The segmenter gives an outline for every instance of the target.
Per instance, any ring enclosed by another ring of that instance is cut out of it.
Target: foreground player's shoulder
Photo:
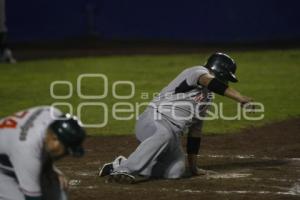
[[[55,115],[55,116],[57,115],[61,115],[62,113],[63,112],[59,109],[53,106],[45,105],[40,105],[42,106],[38,106],[33,109],[40,110],[45,112],[49,112]]]
[[[56,119],[60,117],[63,114],[62,111],[55,107],[46,105],[43,105],[39,106],[33,107],[28,110],[30,114],[31,117],[35,119],[38,118],[40,122],[41,120],[43,121],[49,119]]]
[[[194,66],[189,68],[191,70],[189,71],[196,72],[209,73],[208,69],[203,66],[199,65],[198,66]]]
[[[198,83],[199,77],[205,74],[208,74],[209,73],[208,69],[202,66],[196,66],[186,69],[188,70],[187,77],[187,83],[190,85],[197,85]]]

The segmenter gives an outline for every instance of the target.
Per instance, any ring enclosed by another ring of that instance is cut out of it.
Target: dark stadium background
[[[68,0],[28,0],[24,1],[16,0],[10,0],[6,2],[7,12],[7,25],[9,29],[9,43],[33,42],[58,41],[87,38],[105,41],[161,41],[212,44],[274,43],[285,43],[294,44],[299,42],[300,36],[300,15],[299,8],[300,2],[296,0],[246,0],[242,1],[232,0],[189,0],[185,1],[179,0]]]

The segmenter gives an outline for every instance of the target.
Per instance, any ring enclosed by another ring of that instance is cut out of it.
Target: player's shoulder
[[[200,75],[204,74],[209,73],[209,70],[203,66],[199,65],[197,66],[193,66],[185,69],[184,72],[187,76],[191,76]]]
[[[51,111],[51,110],[55,112],[60,111],[58,108],[48,105],[38,105],[40,106],[36,106],[28,108],[25,110],[32,111],[38,110],[43,111]]]
[[[199,71],[199,70],[203,71],[207,71],[208,73],[208,69],[201,65],[196,65],[198,66],[193,66],[186,69],[186,70],[193,71]]]
[[[37,106],[26,109],[31,113],[50,113],[52,117],[53,116],[58,116],[62,115],[62,111],[59,109],[53,106],[47,105],[39,105],[41,106]]]

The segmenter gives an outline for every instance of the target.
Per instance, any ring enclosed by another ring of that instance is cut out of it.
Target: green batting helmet
[[[235,62],[232,58],[227,55],[223,53],[218,52],[211,55],[208,59],[206,65],[205,63],[205,67],[209,69],[215,74],[216,78],[223,82],[227,84],[229,82],[227,81],[234,82],[238,82],[238,80],[236,76],[235,75],[236,69],[237,67]]]
[[[82,144],[86,136],[86,132],[85,131],[81,126],[76,118],[71,116],[67,114],[63,118],[53,121],[49,126],[50,129],[54,132],[65,147],[68,153],[76,157],[80,157],[84,155],[84,149],[82,146]]]

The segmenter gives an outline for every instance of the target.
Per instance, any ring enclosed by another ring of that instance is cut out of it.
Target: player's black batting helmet
[[[86,136],[86,133],[84,129],[80,126],[79,122],[75,117],[71,117],[71,116],[67,114],[62,119],[58,119],[53,122],[49,125],[49,128],[57,135],[58,139],[62,142],[65,147],[67,151],[68,154],[69,152],[72,156],[79,157],[80,157],[84,155],[84,149],[82,146],[82,144]]]
[[[208,59],[206,65],[205,63],[205,67],[209,69],[215,74],[216,78],[223,82],[227,84],[229,82],[227,81],[234,82],[238,82],[238,81],[235,75],[236,70],[236,66],[237,67],[235,62],[232,58],[227,55],[223,53],[219,53],[219,52],[211,55]]]

